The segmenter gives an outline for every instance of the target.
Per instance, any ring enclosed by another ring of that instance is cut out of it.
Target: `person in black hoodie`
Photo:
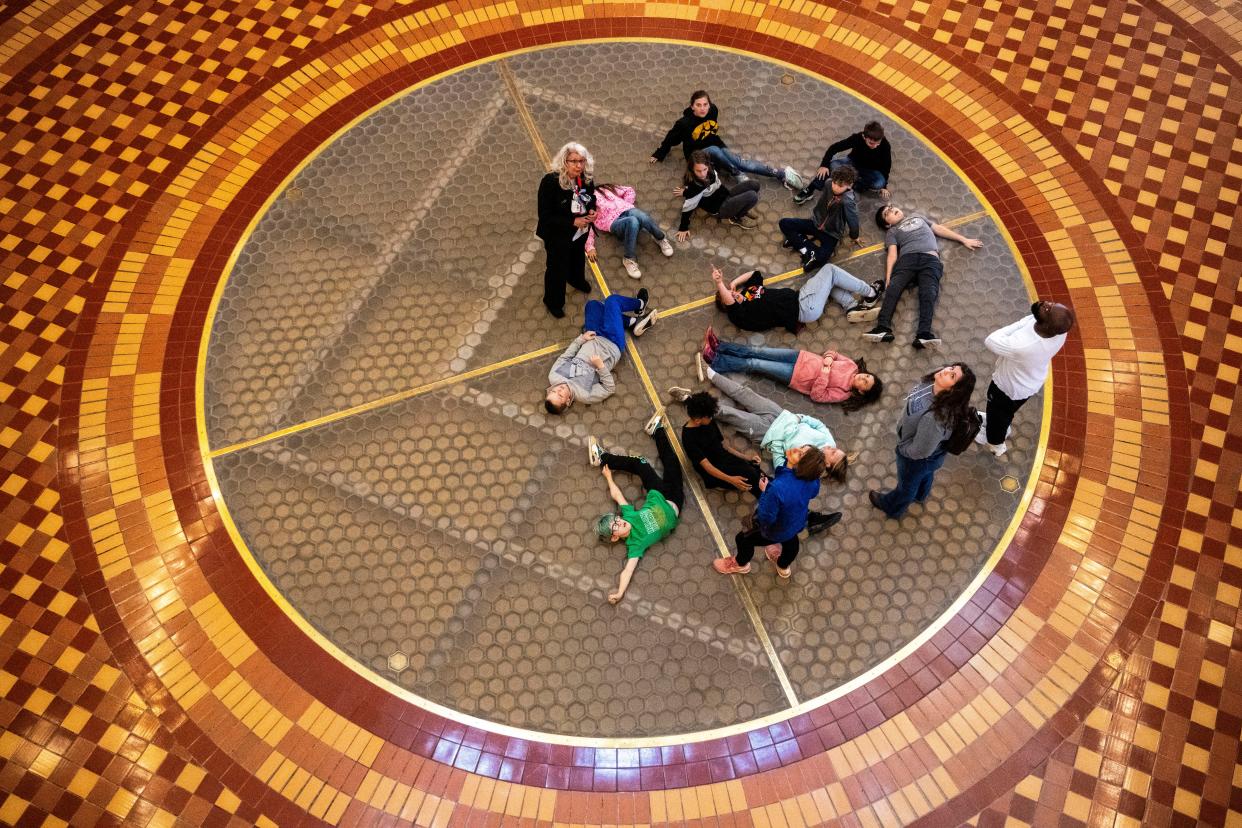
[[[563,319],[566,283],[589,295],[591,288],[585,277],[585,249],[589,227],[596,216],[592,156],[581,144],[570,142],[563,146],[553,159],[552,170],[542,178],[538,192],[538,222],[536,233],[544,242],[546,257],[543,303],[553,317]]]
[[[790,167],[772,167],[757,161],[742,158],[728,148],[719,135],[718,110],[705,90],[697,90],[692,93],[690,104],[668,132],[660,146],[651,154],[650,163],[662,162],[675,144],[680,143],[687,161],[695,151],[705,151],[712,162],[740,181],[744,181],[746,172],[780,180],[793,190],[801,186],[801,178]]]
[[[882,125],[877,121],[869,121],[862,130],[834,143],[827,148],[814,178],[803,188],[795,193],[794,201],[800,204],[810,199],[816,191],[822,190],[831,171],[844,164],[852,165],[857,173],[857,185],[859,189],[877,191],[881,199],[887,202],[890,196],[887,186],[892,164],[891,146],[885,137]],[[833,158],[841,152],[848,153],[842,158]]]
[[[747,214],[759,202],[759,184],[752,180],[738,182],[731,188],[724,185],[704,150],[697,150],[691,154],[683,180],[683,185],[674,189],[674,194],[683,197],[682,213],[676,237],[682,243],[690,238],[689,228],[691,217],[697,209],[701,208],[718,219],[727,219],[732,224],[743,229],[752,229],[758,225],[755,219]]]

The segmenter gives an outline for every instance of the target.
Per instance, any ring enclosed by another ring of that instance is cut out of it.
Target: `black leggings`
[[[740,566],[746,566],[751,561],[756,547],[761,546],[767,546],[777,542],[765,537],[759,528],[755,527],[748,531],[740,532],[735,536],[736,554],[736,563]],[[782,569],[787,569],[798,556],[800,549],[800,543],[797,533],[791,538],[781,543],[781,552],[776,565]]]
[[[638,476],[645,490],[660,492],[668,502],[675,505],[680,514],[684,503],[683,477],[681,467],[667,435],[665,427],[661,426],[653,436],[662,468],[663,474],[657,474],[645,458],[627,455],[604,453],[600,462],[614,471],[626,472]]]

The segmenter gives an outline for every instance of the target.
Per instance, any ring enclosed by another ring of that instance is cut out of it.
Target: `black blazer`
[[[564,189],[560,186],[558,173],[550,172],[541,179],[538,192],[538,223],[535,235],[546,241],[565,243],[571,241],[576,230],[572,222],[576,216],[572,213],[571,206],[573,191]],[[588,197],[588,210],[594,206],[594,182],[588,182],[585,188]]]

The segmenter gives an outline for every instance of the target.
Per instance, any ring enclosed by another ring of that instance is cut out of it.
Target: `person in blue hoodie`
[[[785,463],[777,468],[774,477],[769,481],[761,479],[760,486],[762,490],[751,527],[738,533],[735,538],[736,554],[732,557],[714,559],[713,568],[721,574],[747,574],[756,547],[765,545],[767,558],[773,562],[780,578],[790,578],[792,564],[800,550],[798,535],[806,525],[810,501],[819,494],[819,479],[825,472],[824,452],[813,446],[789,447],[784,453]]]

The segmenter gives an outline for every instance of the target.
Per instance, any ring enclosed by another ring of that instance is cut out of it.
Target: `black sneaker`
[[[801,263],[804,271],[809,272],[822,264],[819,260],[817,256],[818,251],[813,250],[809,250],[800,256]]]
[[[793,195],[793,201],[797,204],[802,204],[811,199],[815,193],[814,189],[810,186],[806,186]]]
[[[635,314],[641,316],[646,310],[649,297],[648,289],[644,288],[640,288],[634,297],[640,301],[640,307]]]
[[[747,230],[755,229],[759,224],[752,216],[739,216],[730,218],[727,221],[734,226]]]
[[[843,516],[842,512],[834,512],[826,515],[818,512],[809,512],[807,530],[809,535],[815,535],[825,531],[840,522]]]
[[[789,238],[785,238],[782,242],[782,247],[785,249],[794,249],[795,245]]]
[[[942,345],[942,340],[932,332],[925,332],[918,334],[912,344],[914,348],[921,350],[925,349],[932,350],[938,349]]]
[[[891,342],[895,340],[893,332],[889,329],[878,326],[863,334],[864,338],[872,342]]]
[[[870,285],[874,292],[874,299],[871,301],[877,301],[881,299],[885,290],[885,281],[882,279],[877,279],[870,284]]]

